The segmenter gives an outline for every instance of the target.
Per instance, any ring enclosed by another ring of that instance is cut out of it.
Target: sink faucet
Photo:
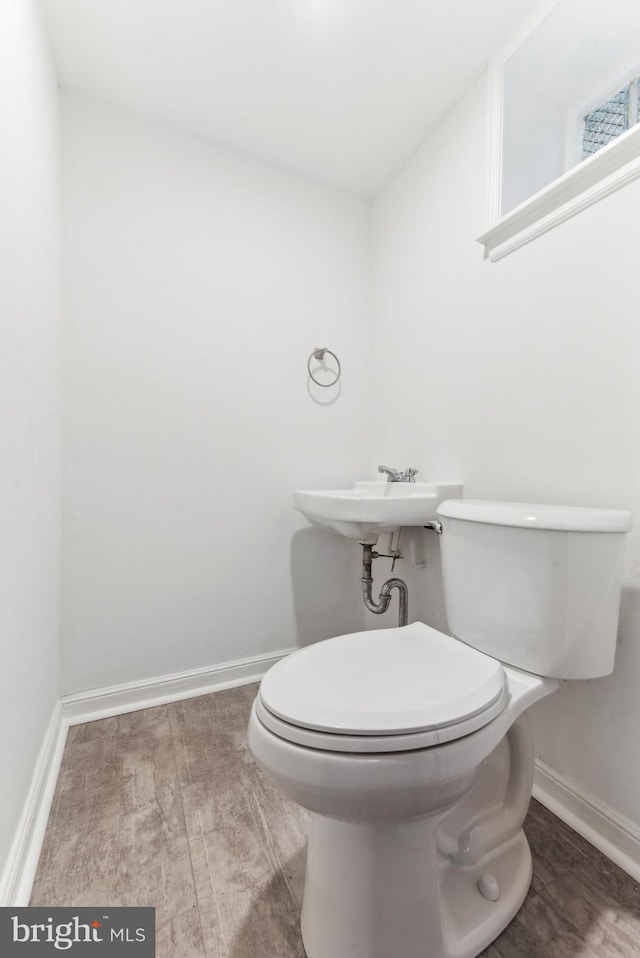
[[[378,472],[387,474],[387,482],[415,482],[415,476],[419,470],[408,467],[402,472],[384,465],[378,465]]]

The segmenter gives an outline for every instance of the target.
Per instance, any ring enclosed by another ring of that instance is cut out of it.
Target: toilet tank
[[[509,665],[543,676],[580,679],[606,675],[613,670],[619,609],[625,535],[631,526],[631,515],[626,511],[476,500],[447,500],[436,510],[443,526],[440,539],[446,608],[450,630],[455,637]]]

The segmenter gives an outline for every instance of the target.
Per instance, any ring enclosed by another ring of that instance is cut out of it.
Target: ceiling
[[[309,0],[44,0],[60,85],[151,116],[177,129],[366,197],[379,189],[483,70],[488,58],[500,47],[520,19],[536,5],[535,0]]]

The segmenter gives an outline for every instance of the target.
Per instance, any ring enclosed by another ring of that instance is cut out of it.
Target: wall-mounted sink
[[[312,524],[329,528],[344,536],[368,544],[375,544],[379,535],[407,526],[420,526],[434,519],[437,507],[443,500],[462,497],[463,484],[433,481],[417,482],[388,482],[384,480],[371,481],[356,481],[352,489],[294,491],[294,507],[304,515]]]

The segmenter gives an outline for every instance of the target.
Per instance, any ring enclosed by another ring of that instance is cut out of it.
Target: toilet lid
[[[292,654],[273,667],[261,681],[260,702],[271,714],[289,725],[343,736],[397,736],[458,724],[489,709],[503,697],[505,681],[501,662],[417,621],[405,627],[354,633],[320,642]]]

